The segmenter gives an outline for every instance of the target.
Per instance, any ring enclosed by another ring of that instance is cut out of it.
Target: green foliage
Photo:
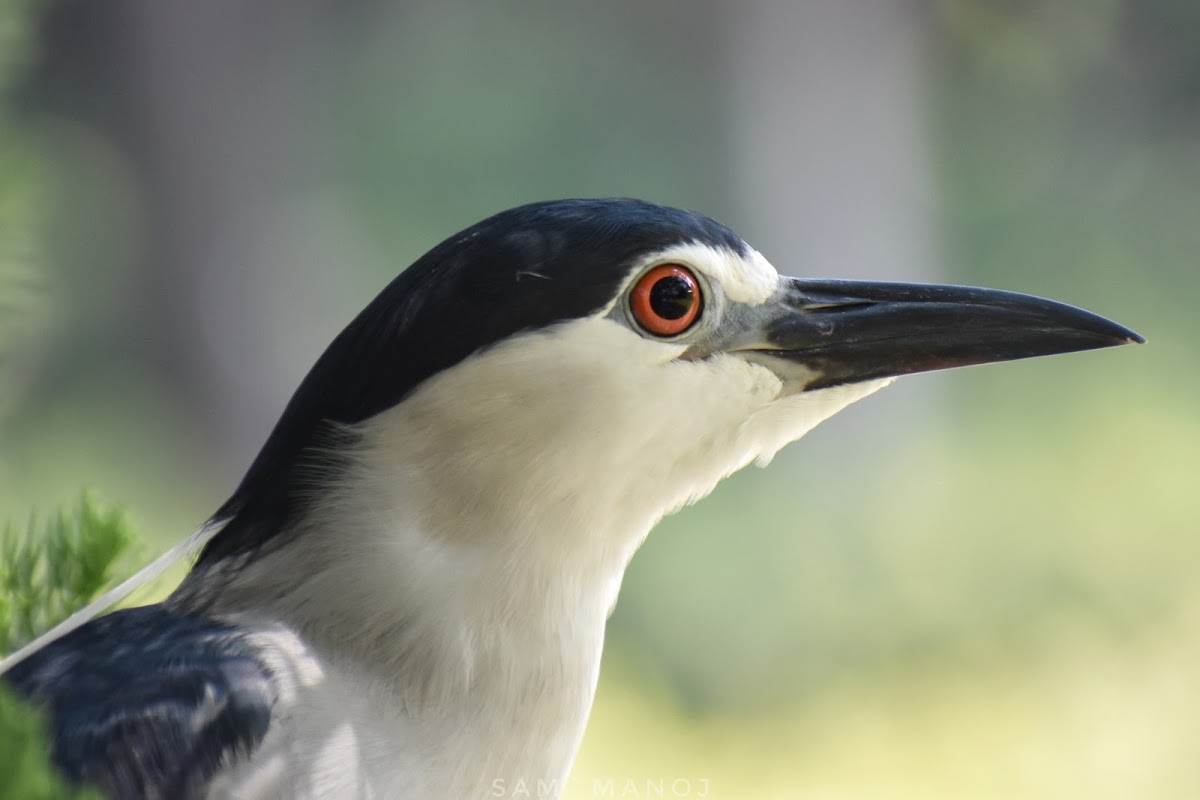
[[[133,551],[135,538],[125,517],[119,510],[100,507],[86,494],[72,510],[62,510],[42,523],[34,516],[23,531],[9,524],[0,536],[0,652],[11,651],[68,616],[73,610],[91,601],[120,577],[119,567]],[[50,766],[44,721],[38,712],[15,698],[0,684],[0,786],[0,797],[27,800],[94,797],[94,792],[73,790],[63,783]]]
[[[0,537],[0,651],[10,651],[62,620],[75,609],[87,603],[113,582],[118,564],[135,543],[128,522],[119,510],[99,508],[86,494],[73,510],[62,510],[43,523],[32,517],[26,531],[20,532],[11,523]]]

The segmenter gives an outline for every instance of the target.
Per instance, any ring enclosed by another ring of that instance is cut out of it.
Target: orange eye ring
[[[699,283],[690,270],[678,264],[662,264],[651,269],[638,279],[630,292],[630,305],[633,317],[639,325],[651,334],[664,337],[677,335],[688,329],[699,317],[703,303]]]

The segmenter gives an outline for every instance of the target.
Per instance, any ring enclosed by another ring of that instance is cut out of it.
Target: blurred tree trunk
[[[51,158],[87,170],[95,141],[132,186],[137,246],[105,265],[99,253],[58,253],[83,328],[72,332],[72,348],[157,374],[156,383],[177,392],[204,426],[220,471],[235,479],[256,450],[303,371],[335,331],[314,328],[308,321],[342,317],[341,313],[311,315],[314,305],[344,305],[347,315],[359,299],[349,299],[338,268],[337,236],[306,226],[304,201],[319,197],[328,163],[327,130],[311,85],[324,77],[322,39],[333,12],[316,0],[210,0],[191,2],[65,0],[48,6],[42,23],[41,59],[25,95],[34,110],[48,110],[56,128],[78,124],[70,135],[48,137]],[[105,213],[103,197],[86,199],[55,226],[69,238],[84,218]],[[89,326],[87,308],[96,305],[94,292],[110,295],[106,319]],[[277,295],[279,285],[290,286],[286,298]],[[117,281],[123,294],[102,286]],[[64,371],[78,375],[78,365],[69,363]]]

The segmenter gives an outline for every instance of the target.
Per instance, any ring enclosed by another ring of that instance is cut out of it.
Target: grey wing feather
[[[273,679],[239,629],[204,617],[179,613],[159,605],[123,610],[92,621],[20,662],[3,676],[18,694],[47,711],[54,764],[71,783],[96,787],[112,798],[188,799],[202,797],[213,776],[223,767],[253,751],[267,733],[276,696]]]

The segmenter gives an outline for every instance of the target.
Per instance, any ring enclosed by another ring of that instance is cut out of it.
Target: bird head
[[[482,542],[525,554],[542,546],[531,538],[553,539],[555,556],[579,541],[592,541],[592,555],[622,565],[659,516],[707,494],[721,478],[755,460],[763,462],[825,418],[903,374],[1139,342],[1137,334],[1104,318],[1061,303],[1003,291],[934,285],[800,279],[781,276],[766,258],[721,224],[698,214],[633,200],[567,200],[533,204],[500,213],[444,241],[399,275],[334,341],[302,383],[240,486],[214,518],[225,527],[205,546],[200,566],[277,543],[313,519],[352,512],[385,529],[389,515],[402,514],[433,541]]]

